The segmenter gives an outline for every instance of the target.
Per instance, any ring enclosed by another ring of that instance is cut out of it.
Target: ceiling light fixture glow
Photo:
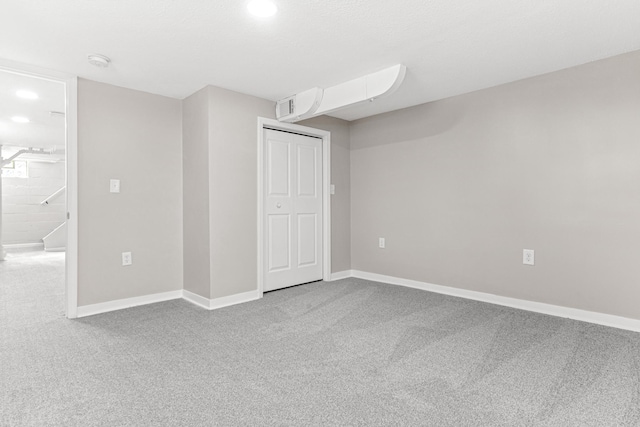
[[[250,13],[255,16],[261,18],[265,18],[273,16],[277,11],[277,6],[272,1],[268,0],[253,0],[248,3],[247,8]]]
[[[11,118],[12,121],[16,123],[29,123],[30,121],[27,117],[19,116],[15,116]]]
[[[38,99],[39,97],[37,93],[27,90],[17,90],[16,92],[16,96],[20,98],[32,100]]]
[[[102,68],[106,68],[110,65],[111,59],[103,55],[99,54],[91,54],[87,56],[88,62],[92,65]]]

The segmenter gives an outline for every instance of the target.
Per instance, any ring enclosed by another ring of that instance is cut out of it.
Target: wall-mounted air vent
[[[295,96],[293,96],[288,98],[278,101],[276,107],[276,116],[279,118],[292,115],[295,112],[294,101]]]
[[[277,102],[276,107],[276,116],[279,121],[289,122],[293,122],[312,117],[320,105],[323,95],[323,90],[319,88],[314,88],[309,90],[301,92],[297,94],[284,99]]]

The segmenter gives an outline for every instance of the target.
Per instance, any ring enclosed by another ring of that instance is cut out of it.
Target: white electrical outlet
[[[110,192],[113,193],[119,193],[120,191],[120,180],[116,179],[111,179],[110,182]]]
[[[523,249],[523,264],[528,265],[534,265],[535,261],[534,256],[534,250],[530,249]]]
[[[383,237],[379,238],[379,248],[385,248],[385,238],[381,238]]]
[[[132,253],[130,252],[123,252],[122,255],[122,264],[123,266],[127,266],[132,265]]]

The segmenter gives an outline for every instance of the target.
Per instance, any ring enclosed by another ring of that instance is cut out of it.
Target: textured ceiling
[[[68,72],[86,78],[182,99],[205,85],[210,84],[272,100],[276,100],[314,86],[327,87],[399,63],[408,65],[407,77],[401,89],[389,98],[331,114],[350,120],[468,92],[640,49],[640,0],[463,0],[276,0],[280,12],[273,19],[257,20],[245,13],[247,0],[0,0],[0,58]],[[112,58],[112,66],[105,71],[88,65],[85,56],[90,53],[101,53]]]

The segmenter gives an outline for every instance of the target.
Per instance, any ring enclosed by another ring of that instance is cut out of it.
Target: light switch
[[[333,195],[335,194],[335,185],[331,184],[330,187],[330,194]]]
[[[111,179],[110,182],[110,192],[113,193],[119,193],[120,191],[120,180],[116,179]]]

